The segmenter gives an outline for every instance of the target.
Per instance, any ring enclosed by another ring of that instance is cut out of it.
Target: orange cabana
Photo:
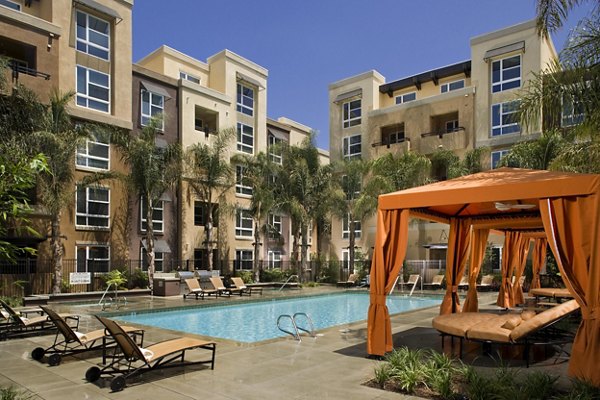
[[[393,348],[389,315],[385,302],[404,259],[408,234],[407,216],[450,224],[451,228],[449,238],[453,238],[452,248],[448,250],[447,269],[449,287],[444,302],[444,309],[454,312],[459,311],[453,286],[457,279],[456,274],[464,270],[464,259],[469,252],[469,244],[464,242],[468,229],[492,229],[511,232],[544,231],[567,287],[581,307],[583,318],[573,345],[569,369],[570,375],[589,381],[600,387],[600,369],[594,367],[600,351],[600,175],[579,174],[534,170],[502,168],[379,196],[375,253],[371,269],[371,298],[368,320],[367,351],[373,355],[383,355]]]

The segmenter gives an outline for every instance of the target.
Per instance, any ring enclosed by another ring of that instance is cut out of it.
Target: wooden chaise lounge
[[[534,297],[538,300],[542,298],[548,299],[559,303],[565,299],[569,299],[573,298],[573,296],[568,289],[564,288],[536,288],[529,290],[529,295]]]
[[[352,275],[351,273],[346,281],[339,281],[337,282],[337,286],[341,286],[348,287],[353,286],[356,284],[359,277],[359,275],[354,273]]]
[[[432,322],[433,327],[441,333],[443,341],[445,335],[460,338],[459,354],[462,358],[462,340],[478,341],[491,344],[495,343],[504,344],[525,345],[523,356],[529,367],[529,362],[528,358],[530,346],[534,344],[543,344],[566,343],[564,335],[550,334],[547,329],[560,320],[578,310],[579,306],[575,300],[571,300],[548,309],[538,314],[531,311],[525,311],[520,314],[513,313],[503,314],[481,313],[469,313],[447,314],[435,317]],[[534,335],[542,330],[546,330],[545,335]]]
[[[203,289],[196,278],[189,278],[185,279],[185,283],[188,289],[188,293],[183,293],[183,298],[186,300],[187,296],[194,295],[197,300],[199,297],[203,300],[205,295],[214,295],[218,297],[219,291],[215,289]]]
[[[240,277],[232,277],[231,280],[233,284],[235,287],[235,289],[240,291],[240,294],[247,294],[251,296],[253,292],[254,292],[258,293],[262,295],[262,288],[250,287],[248,287]]]

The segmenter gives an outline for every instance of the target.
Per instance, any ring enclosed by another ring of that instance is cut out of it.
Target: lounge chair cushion
[[[502,326],[502,328],[510,330],[512,330],[518,326],[519,325],[520,325],[523,320],[520,315],[512,314],[506,319],[506,321]]]
[[[443,333],[455,336],[464,337],[470,328],[478,324],[497,317],[497,315],[488,313],[466,312],[467,313],[448,314],[436,316],[432,322],[434,328]]]
[[[532,318],[524,321],[512,331],[510,336],[512,341],[517,341],[531,333],[543,327],[549,323],[557,320],[578,309],[579,306],[576,300],[571,300],[544,311]]]
[[[521,319],[525,321],[526,321],[533,318],[537,315],[535,311],[530,310],[526,310],[521,313]]]
[[[477,324],[469,328],[466,335],[468,339],[477,340],[482,340],[508,343],[510,340],[510,335],[512,330],[503,327],[506,322],[514,319],[514,315],[508,314],[502,315],[495,315],[495,317]]]

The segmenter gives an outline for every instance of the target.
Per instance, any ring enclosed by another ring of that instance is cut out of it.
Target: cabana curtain
[[[489,233],[489,229],[474,229],[472,232],[469,280],[469,287],[466,299],[463,306],[463,312],[478,312],[477,280],[485,254]]]
[[[377,229],[373,260],[370,275],[370,304],[368,312],[367,347],[368,354],[383,356],[386,352],[393,351],[393,346],[389,313],[386,303],[386,295],[390,293],[401,270],[406,252],[408,240],[408,230],[409,210],[378,210],[377,219]]]
[[[537,238],[534,243],[534,247],[532,257],[532,280],[530,288],[532,289],[541,287],[540,277],[540,273],[545,263],[547,252],[547,238]]]
[[[513,285],[513,299],[514,303],[513,306],[519,304],[524,304],[524,296],[522,286],[520,282],[522,276],[524,272],[527,258],[529,252],[530,242],[530,238],[520,234],[517,251],[516,257],[515,274],[515,279]]]
[[[460,219],[454,218],[450,222],[450,226],[446,264],[446,283],[447,281],[446,293],[440,308],[440,314],[444,314],[460,312],[460,303],[458,295],[458,285],[464,273],[470,244],[471,218]]]
[[[569,367],[569,374],[590,382],[596,386],[600,386],[600,369],[598,365],[597,358],[600,353],[600,226],[600,199],[598,193],[589,196],[548,199],[540,199],[540,210],[549,245],[553,252],[565,283],[581,308],[582,320],[573,343]]]
[[[520,232],[506,232],[503,248],[502,267],[502,280],[498,296],[497,303],[498,307],[509,308],[514,306],[514,295],[513,286],[511,281],[515,267],[518,261],[519,245],[521,234]]]

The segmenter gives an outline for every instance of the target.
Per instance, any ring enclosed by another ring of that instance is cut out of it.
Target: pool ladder
[[[296,313],[292,316],[288,314],[283,314],[278,317],[277,322],[277,326],[279,330],[292,336],[296,341],[301,341],[300,332],[301,331],[308,333],[312,337],[317,337],[314,329],[314,325],[310,317],[306,313],[300,312]],[[291,322],[294,331],[293,332],[281,327],[281,321],[284,319],[289,319]],[[297,320],[298,316],[304,317],[306,321],[310,327],[310,330],[303,327],[298,325]]]

